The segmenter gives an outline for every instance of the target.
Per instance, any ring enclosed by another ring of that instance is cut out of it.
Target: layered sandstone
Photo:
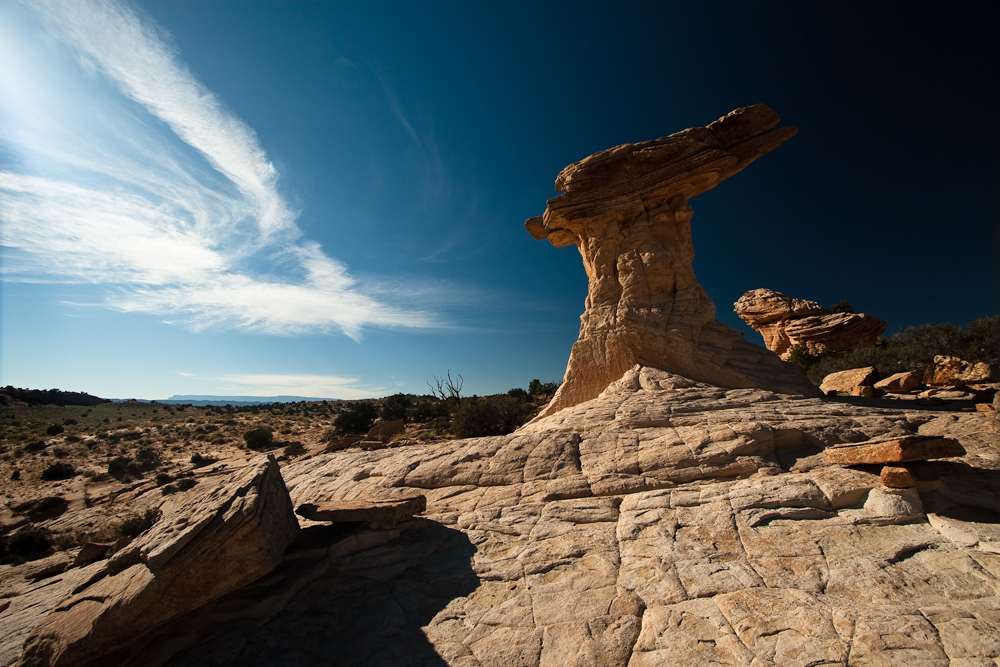
[[[286,558],[286,565],[196,618],[191,618],[135,657],[136,664],[225,665],[315,664],[500,666],[807,665],[986,665],[996,657],[1000,623],[1000,534],[994,520],[1000,508],[1000,455],[979,413],[944,413],[903,408],[875,408],[751,389],[722,389],[648,367],[635,367],[597,397],[535,422],[515,434],[369,451],[341,451],[290,464],[283,472],[295,503],[426,496],[424,516],[400,524],[391,543],[372,531],[368,550],[346,556],[342,541]],[[962,460],[905,463],[917,479],[915,488],[887,488],[876,470],[857,470],[825,462],[824,446],[944,432],[958,439],[969,454]]]
[[[637,363],[674,372],[692,379],[730,388],[764,387],[783,393],[815,394],[815,390],[794,367],[787,366],[715,319],[715,307],[694,276],[689,199],[714,187],[793,136],[797,130],[791,126],[775,129],[781,117],[764,104],[739,109],[705,127],[691,128],[660,139],[618,146],[595,154],[564,169],[556,180],[556,189],[564,192],[548,202],[544,215],[526,221],[526,229],[537,239],[548,239],[555,247],[578,246],[590,284],[578,340],[571,352],[564,381],[542,416],[593,398]]]
[[[261,457],[219,485],[177,500],[151,530],[104,562],[88,566],[88,579],[63,592],[66,596],[28,635],[18,666],[25,667],[77,667],[116,664],[122,660],[107,657],[125,649],[155,629],[253,581],[273,570],[298,532],[298,524],[278,466],[273,459]]]
[[[843,354],[856,348],[873,346],[877,338],[887,327],[887,323],[874,316],[862,313],[834,313],[822,307],[815,301],[793,299],[770,289],[757,289],[746,292],[734,305],[735,312],[762,336],[767,348],[787,360],[791,353],[791,348],[798,344],[805,345],[812,354],[826,353]]]

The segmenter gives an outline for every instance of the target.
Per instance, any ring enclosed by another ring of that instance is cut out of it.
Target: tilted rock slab
[[[127,648],[151,630],[251,582],[273,570],[298,532],[298,523],[278,466],[273,459],[261,457],[220,485],[195,492],[165,509],[162,518],[146,533],[110,559],[30,633],[18,665],[26,667],[82,667],[107,664],[108,655]]]
[[[424,511],[426,507],[426,498],[421,495],[406,498],[385,500],[345,500],[318,504],[304,503],[296,509],[296,514],[312,521],[337,523],[356,522],[365,522],[374,527],[391,529],[396,527],[396,524]]]
[[[815,301],[793,299],[769,289],[757,289],[746,292],[734,305],[735,312],[762,336],[767,348],[787,360],[791,353],[791,347],[797,344],[804,344],[811,353],[845,353],[854,349],[873,346],[878,338],[887,328],[886,322],[874,316],[862,313],[834,313],[822,307]]]
[[[578,246],[590,284],[578,340],[573,347],[563,382],[541,417],[594,398],[636,363],[659,368],[717,386],[736,388],[761,387],[783,393],[817,394],[815,389],[801,374],[715,319],[715,307],[695,278],[692,266],[694,255],[690,225],[692,211],[687,200],[710,189],[795,135],[796,127],[775,128],[781,118],[764,104],[739,109],[705,127],[691,128],[657,140],[618,146],[593,155],[564,169],[556,180],[556,189],[566,192],[548,201],[544,215],[527,220],[525,227],[537,239],[548,239],[555,247]]]
[[[858,443],[842,444],[826,449],[823,454],[826,462],[849,465],[878,464],[919,461],[963,456],[967,453],[958,441],[952,438],[925,436],[911,436],[907,437]]]
[[[1000,504],[1000,451],[981,414],[862,406],[753,389],[722,389],[648,367],[632,368],[598,397],[533,423],[514,434],[368,451],[341,451],[291,463],[283,471],[295,503],[425,495],[429,504],[423,517],[399,526],[399,538],[344,558],[334,543],[314,567],[292,566],[253,585],[271,597],[252,598],[238,607],[260,609],[219,619],[167,665],[318,665],[620,667],[715,665],[898,665],[931,667],[989,665],[1000,653],[1000,555],[987,550]],[[958,435],[969,452],[965,462],[919,462],[918,488],[885,489],[877,474],[824,463],[823,446],[941,430]]]

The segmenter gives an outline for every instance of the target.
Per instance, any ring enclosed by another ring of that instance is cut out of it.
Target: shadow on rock
[[[1000,523],[1000,471],[973,467],[963,462],[951,461],[930,461],[926,462],[912,462],[906,464],[918,480],[925,511],[960,520],[984,523]]]
[[[142,651],[129,657],[128,665],[237,665],[241,667],[268,666],[431,666],[446,665],[421,630],[452,600],[472,593],[480,583],[471,566],[474,547],[464,533],[426,519],[415,519],[402,527],[398,538],[348,556],[337,556],[338,546],[352,539],[377,540],[383,531],[356,531],[337,535],[331,548],[315,549],[301,542],[291,548],[284,562],[272,574],[165,628]]]

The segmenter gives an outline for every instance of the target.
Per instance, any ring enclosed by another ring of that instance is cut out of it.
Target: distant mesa
[[[341,400],[339,399],[292,396],[224,396],[202,395],[174,395],[167,399],[158,400],[157,403],[170,404],[179,404],[201,406],[220,406],[231,405],[235,407],[239,406],[258,405],[276,403],[287,403]]]
[[[662,369],[701,382],[729,388],[761,387],[781,393],[815,395],[817,391],[800,372],[715,319],[715,307],[694,276],[689,199],[710,189],[797,134],[794,127],[776,128],[781,118],[765,104],[738,109],[704,127],[691,128],[656,140],[618,146],[595,154],[565,168],[556,179],[555,188],[564,193],[548,201],[544,215],[527,220],[525,227],[537,240],[548,239],[555,247],[578,246],[590,283],[578,341],[573,346],[563,383],[540,418],[596,397],[636,364]]]
[[[803,344],[812,354],[829,353],[839,356],[857,348],[873,346],[878,338],[887,328],[886,322],[874,316],[862,313],[836,313],[821,307],[814,301],[793,299],[770,289],[754,289],[746,292],[734,305],[735,312],[764,338],[765,345],[783,359],[788,360],[793,346]]]

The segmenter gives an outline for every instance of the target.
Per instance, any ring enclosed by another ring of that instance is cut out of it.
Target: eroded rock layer
[[[762,336],[767,348],[787,360],[794,345],[802,344],[813,354],[825,353],[842,354],[857,348],[874,346],[878,336],[886,330],[887,323],[876,317],[862,313],[834,313],[822,307],[815,301],[793,299],[769,289],[754,289],[746,292],[734,305],[735,312]]]
[[[290,556],[273,574],[221,601],[218,608],[172,628],[169,637],[134,657],[136,664],[213,665],[327,664],[496,666],[829,665],[986,665],[1000,654],[1000,555],[998,450],[981,414],[856,406],[842,401],[791,397],[757,389],[725,389],[637,366],[598,397],[534,423],[515,434],[372,451],[341,451],[292,464],[283,471],[295,503],[426,496],[427,512],[389,534],[369,532],[370,549],[347,556],[339,543]],[[882,484],[878,471],[827,464],[820,453],[825,445],[948,432],[969,452],[960,459],[906,463],[917,486],[893,489]]]
[[[594,398],[636,363],[668,370],[704,382],[731,388],[762,387],[783,393],[815,394],[815,389],[796,371],[716,320],[714,306],[694,276],[689,199],[708,190],[795,135],[796,127],[775,128],[781,118],[763,104],[739,109],[705,127],[691,128],[657,140],[619,146],[593,155],[562,170],[555,187],[566,192],[548,201],[544,215],[526,221],[526,228],[537,239],[548,239],[555,247],[578,246],[590,283],[578,341],[572,349],[564,381],[543,416]]]

